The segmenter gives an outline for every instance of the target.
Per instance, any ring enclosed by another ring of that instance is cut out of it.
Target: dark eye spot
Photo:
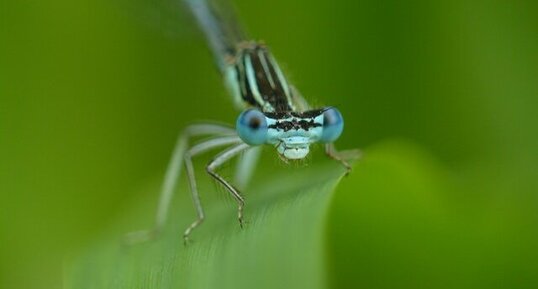
[[[258,129],[261,125],[261,121],[259,117],[251,117],[248,123],[248,126],[252,129]]]

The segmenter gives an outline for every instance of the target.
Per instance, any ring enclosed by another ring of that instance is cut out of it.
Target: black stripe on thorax
[[[259,108],[264,111],[269,110],[277,112],[284,112],[293,111],[288,101],[288,97],[287,84],[281,81],[285,81],[274,61],[267,47],[257,43],[243,43],[239,48],[236,57],[235,67],[240,86],[241,96],[244,101],[251,105]],[[249,83],[249,76],[247,72],[250,66],[253,72],[253,79]],[[259,92],[259,97],[255,96]]]

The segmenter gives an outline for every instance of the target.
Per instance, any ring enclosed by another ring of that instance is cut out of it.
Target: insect
[[[190,125],[180,134],[165,176],[157,211],[154,229],[135,232],[128,234],[128,242],[135,242],[147,240],[157,235],[162,229],[166,221],[168,209],[183,164],[188,178],[193,202],[196,209],[197,218],[185,231],[183,237],[186,243],[193,230],[203,222],[205,217],[199,196],[192,159],[201,154],[220,147],[227,147],[212,159],[206,167],[207,173],[227,190],[238,204],[237,215],[241,228],[244,224],[243,211],[245,200],[236,186],[244,184],[250,175],[259,155],[261,145],[275,146],[278,156],[285,161],[302,159],[309,155],[310,144],[319,143],[324,144],[326,155],[340,162],[350,171],[350,166],[335,149],[333,143],[343,131],[344,123],[341,113],[334,107],[311,108],[295,88],[289,84],[267,46],[259,42],[248,40],[233,18],[219,13],[207,0],[185,0],[205,35],[225,83],[237,106],[243,109],[237,120],[234,128],[222,125],[207,123]],[[233,185],[216,171],[219,167],[241,153],[245,153],[239,165],[239,184]],[[204,141],[190,145],[190,139],[201,136],[209,136]]]

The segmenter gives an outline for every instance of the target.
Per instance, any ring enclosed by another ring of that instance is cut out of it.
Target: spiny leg
[[[154,227],[151,229],[133,232],[126,234],[124,241],[128,244],[132,244],[147,241],[156,237],[161,231],[166,221],[170,202],[177,184],[181,171],[181,163],[185,153],[188,148],[188,142],[191,137],[206,135],[229,136],[236,135],[235,130],[226,126],[215,124],[195,124],[187,127],[178,137],[175,147],[167,168],[161,190],[156,214]]]
[[[346,169],[346,176],[351,172],[352,168],[349,163],[348,160],[355,160],[360,158],[361,154],[360,150],[356,150],[344,151],[341,152],[336,150],[333,143],[330,143],[325,145],[325,153],[331,158],[335,160],[340,162]]]
[[[236,136],[225,136],[223,137],[219,137],[202,142],[194,146],[185,154],[184,159],[188,179],[190,187],[192,200],[197,214],[197,218],[184,232],[183,236],[185,244],[187,244],[189,236],[194,229],[204,221],[204,212],[201,203],[197,187],[194,170],[192,162],[192,158],[195,156],[208,151],[217,147],[235,144],[242,143],[241,139]]]
[[[243,214],[244,200],[237,189],[232,186],[231,184],[218,174],[216,173],[216,169],[229,160],[243,151],[249,148],[249,145],[244,143],[235,146],[223,152],[218,155],[207,165],[206,170],[213,178],[223,185],[237,202],[238,204],[238,218],[241,228],[243,227]]]

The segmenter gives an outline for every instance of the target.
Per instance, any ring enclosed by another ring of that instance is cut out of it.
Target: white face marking
[[[290,159],[302,159],[306,157],[308,155],[309,151],[309,146],[305,146],[307,147],[295,148],[289,148],[284,150],[282,154],[285,158]]]
[[[316,142],[321,138],[322,133],[323,115],[314,118],[314,123],[322,124],[320,126],[312,127],[307,130],[302,129],[291,129],[286,131],[278,128],[268,128],[268,139],[267,143],[275,145],[278,153],[288,159],[300,159],[304,158],[309,154],[309,145]],[[277,124],[277,122],[294,121],[305,120],[297,117],[292,117],[278,120],[267,118],[266,119],[268,126]]]
[[[277,147],[277,152],[283,156],[288,159],[300,159],[304,158],[308,155],[309,151],[309,146],[311,142],[308,137],[300,136],[292,136],[294,137],[283,138]]]

